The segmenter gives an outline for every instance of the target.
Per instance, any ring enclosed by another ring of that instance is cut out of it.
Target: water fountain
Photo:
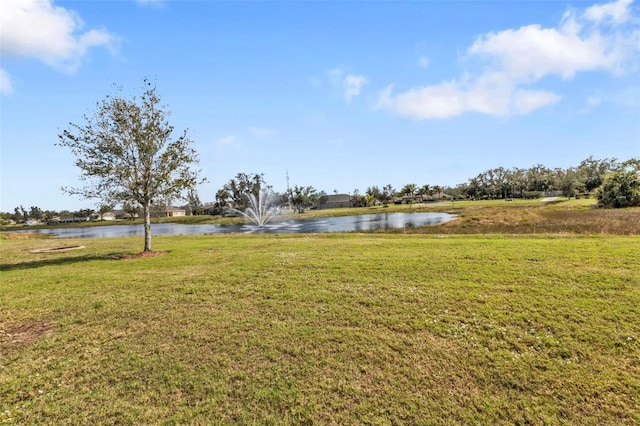
[[[249,206],[243,211],[235,209],[230,210],[240,214],[252,222],[257,226],[261,228],[272,218],[278,213],[275,207],[271,207],[275,197],[275,193],[269,189],[259,190],[258,198],[253,193],[243,194],[248,198]]]
[[[252,225],[227,224],[223,225],[218,224],[204,225],[199,224],[191,225],[176,223],[156,223],[152,224],[154,235],[190,235],[217,234],[243,232],[264,232],[280,234],[287,233],[363,232],[386,229],[398,229],[411,226],[418,227],[438,224],[452,220],[455,216],[445,213],[380,213],[300,220],[290,220],[273,225],[265,223],[276,214],[274,210],[268,208],[266,203],[267,208],[262,210],[264,214],[258,215],[253,219],[251,213],[238,212],[252,221]],[[38,229],[18,230],[10,232],[32,232],[49,234],[61,238],[111,238],[144,235],[141,225],[120,225],[85,227],[57,227]],[[258,198],[251,209],[255,212],[260,211]],[[263,207],[267,198],[263,197]],[[263,227],[258,226],[262,223]]]

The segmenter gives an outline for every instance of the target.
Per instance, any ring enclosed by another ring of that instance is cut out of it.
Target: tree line
[[[612,189],[602,187],[607,178],[624,176],[629,188],[629,205],[637,205],[638,177],[640,170],[640,160],[636,159],[621,161],[611,158],[599,160],[590,156],[575,167],[550,169],[540,164],[535,165],[527,169],[517,168],[506,169],[502,167],[487,170],[470,179],[465,183],[447,191],[452,195],[474,200],[483,199],[528,198],[536,198],[545,193],[555,193],[568,198],[577,197],[589,197],[596,196],[605,205],[615,206],[608,202],[608,195],[604,194]]]
[[[436,185],[408,183],[397,190],[390,184],[380,187],[376,185],[368,186],[363,194],[357,187],[349,194],[352,207],[365,207],[379,204],[386,205],[402,197],[418,197],[423,200],[435,200],[443,197],[460,200],[483,200],[524,198],[537,198],[544,194],[559,194],[565,197],[595,197],[604,205],[610,207],[623,207],[640,205],[640,184],[639,180],[640,160],[636,159],[621,161],[612,158],[596,159],[590,156],[574,167],[552,169],[540,164],[527,168],[493,168],[482,172],[465,183],[452,187]],[[245,194],[253,193],[256,197],[262,188],[273,190],[272,186],[267,184],[263,173],[250,173],[240,172],[221,187],[215,194],[215,202],[202,203],[196,191],[192,188],[187,192],[186,199],[194,214],[223,214],[230,206],[242,210],[248,206]],[[90,217],[113,210],[114,205],[104,205],[96,210],[88,208],[75,211],[60,211],[44,210],[34,205],[27,209],[21,205],[16,207],[13,212],[0,213],[3,219],[18,222],[25,222],[31,219],[45,220],[58,216]],[[329,195],[311,186],[294,186],[281,193],[277,193],[277,204],[290,206],[298,212],[325,202]],[[125,202],[122,209],[131,216],[138,214],[140,209],[130,202]]]
[[[436,185],[408,183],[397,190],[390,184],[380,187],[376,185],[370,186],[363,193],[357,188],[349,193],[352,207],[364,207],[376,205],[385,205],[405,199],[410,202],[416,200],[427,201],[438,200],[443,198],[461,200],[530,199],[553,195],[563,196],[569,198],[596,197],[601,205],[608,207],[621,207],[640,206],[640,159],[632,159],[621,161],[614,158],[595,159],[591,156],[573,167],[552,169],[540,164],[527,168],[509,168],[499,167],[486,170],[464,183],[452,187]],[[246,207],[245,193],[257,194],[264,187],[272,189],[264,180],[263,174],[239,173],[216,193],[216,213],[222,213],[227,205]],[[288,204],[297,209],[315,206],[327,199],[327,194],[312,187],[301,187],[297,185],[278,195],[281,204]]]
[[[151,251],[150,213],[153,206],[168,205],[174,200],[185,199],[199,212],[202,206],[194,188],[207,180],[199,178],[200,170],[195,168],[200,160],[185,129],[177,138],[173,137],[173,126],[168,122],[169,113],[157,92],[155,85],[144,78],[141,96],[124,97],[119,93],[109,95],[98,104],[92,116],[83,116],[83,124],[71,123],[58,134],[58,146],[69,149],[76,159],[75,165],[80,171],[80,178],[84,185],[77,188],[61,188],[66,193],[100,201],[100,212],[121,204],[125,210],[142,210],[145,234],[145,251]],[[390,185],[368,187],[363,195],[356,189],[349,196],[353,206],[365,206],[379,203],[386,205],[400,197],[410,200],[438,199],[445,196],[457,199],[502,199],[535,197],[554,191],[568,197],[597,195],[599,202],[608,207],[640,206],[640,158],[621,161],[614,159],[597,160],[589,157],[575,167],[550,169],[539,164],[526,169],[500,167],[488,170],[455,187],[407,184],[397,191]],[[246,208],[246,193],[258,195],[261,188],[273,189],[265,183],[263,173],[239,173],[214,194],[216,200],[210,213],[219,213],[230,207],[238,209]],[[279,202],[290,206],[300,212],[327,199],[327,194],[312,187],[295,185],[278,195]],[[27,210],[20,205],[11,213],[3,213],[2,217],[20,221],[43,218],[53,212],[46,212],[35,206]],[[90,215],[93,210],[78,212]]]

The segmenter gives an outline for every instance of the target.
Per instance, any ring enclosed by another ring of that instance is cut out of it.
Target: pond
[[[353,232],[392,229],[398,229],[406,227],[417,227],[437,224],[447,222],[455,217],[446,213],[381,213],[372,214],[325,218],[320,219],[276,221],[270,222],[261,228],[251,224],[211,225],[202,224],[194,225],[170,223],[152,224],[152,235],[197,235],[235,233],[308,233]],[[25,230],[20,232],[27,232],[48,233],[60,238],[106,238],[130,236],[144,236],[144,227],[140,224],[135,225],[120,225],[68,228],[56,228]]]

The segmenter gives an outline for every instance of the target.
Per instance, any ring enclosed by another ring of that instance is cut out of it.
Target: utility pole
[[[286,169],[286,173],[287,189],[287,193],[286,191],[288,204],[289,209],[292,209],[292,196],[290,188],[289,178],[288,169]]]
[[[286,169],[286,173],[287,189],[287,193],[291,192],[290,191],[289,178],[288,169]]]

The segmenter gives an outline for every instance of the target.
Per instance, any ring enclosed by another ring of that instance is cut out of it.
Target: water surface
[[[170,223],[152,224],[152,235],[197,235],[235,233],[316,233],[339,232],[355,232],[425,226],[443,223],[453,219],[452,215],[445,213],[380,213],[376,214],[357,215],[305,220],[289,220],[279,222],[275,220],[266,224],[263,229],[251,224],[212,225],[208,224],[184,224]],[[60,238],[106,238],[130,236],[144,236],[144,227],[141,223],[134,225],[118,225],[87,227],[73,227],[24,230],[26,232],[48,233]]]

